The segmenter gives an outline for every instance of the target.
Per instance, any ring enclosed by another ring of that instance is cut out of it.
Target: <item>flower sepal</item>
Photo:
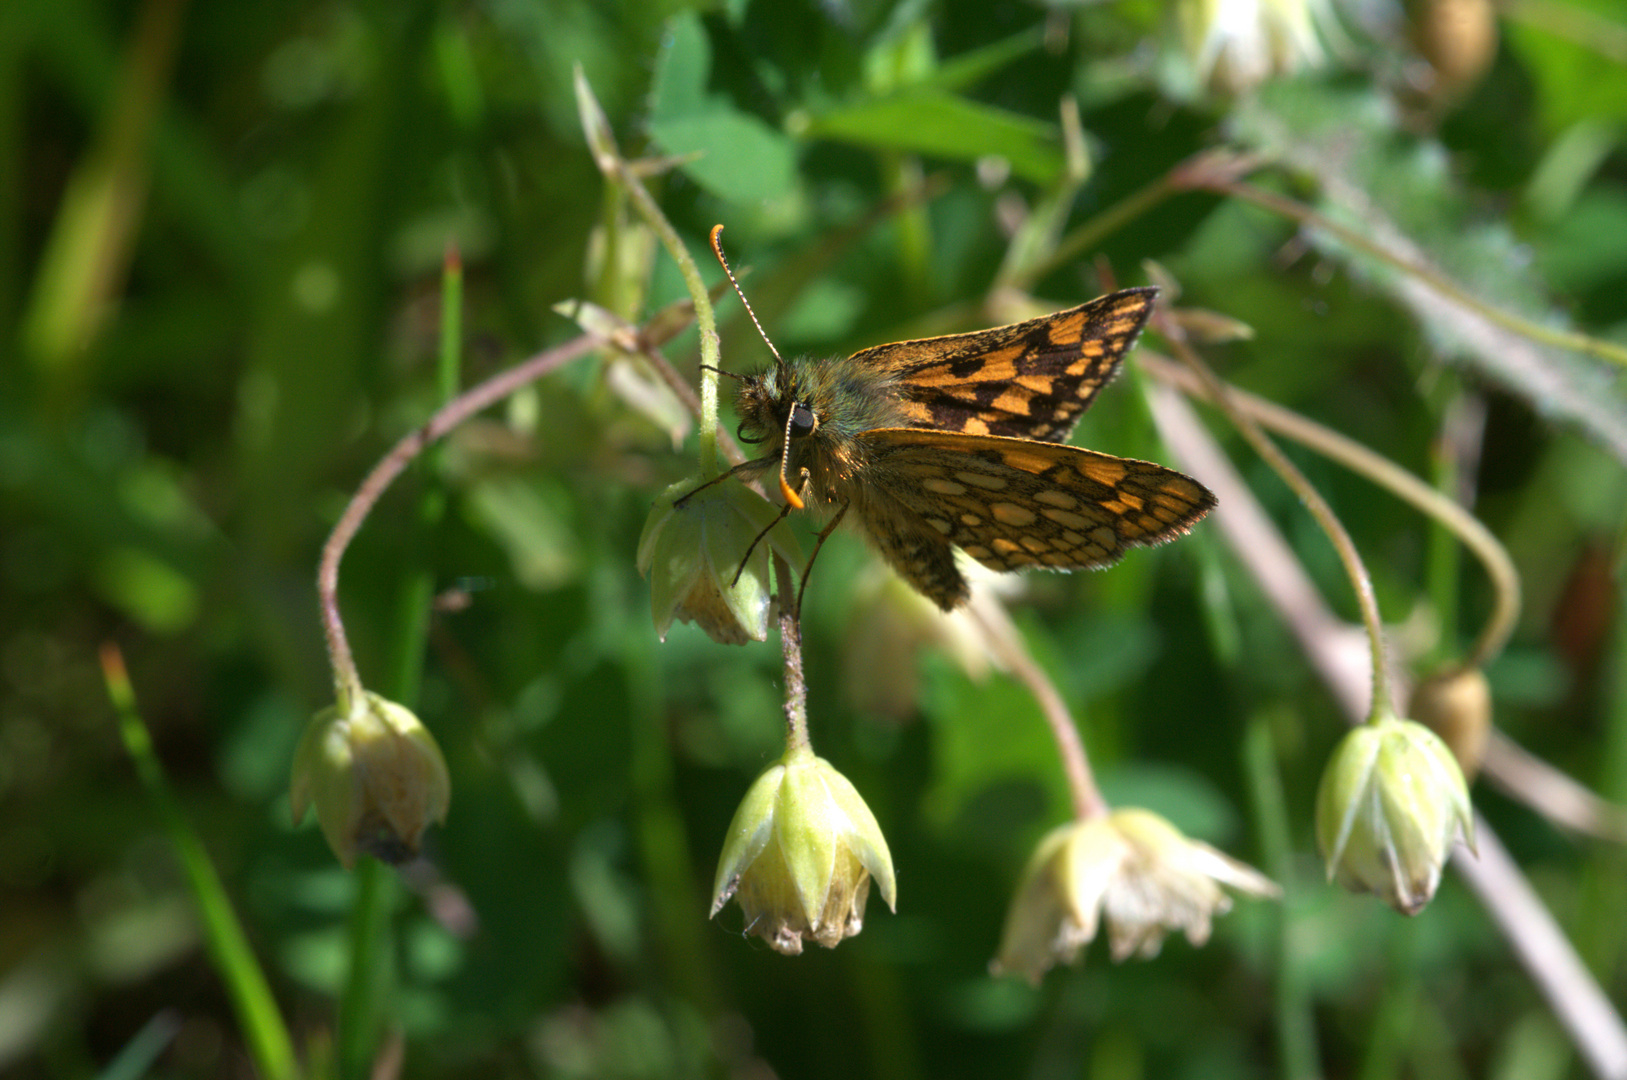
[[[1252,868],[1199,841],[1189,839],[1165,819],[1144,809],[1125,808],[1107,815],[1075,821],[1054,829],[1041,840],[1028,864],[1008,914],[998,954],[989,967],[993,975],[1020,975],[1035,985],[1055,963],[1073,964],[1082,948],[1096,937],[1101,921],[1106,921],[1112,958],[1117,963],[1133,955],[1156,956],[1168,931],[1181,931],[1195,947],[1207,942],[1213,916],[1228,911],[1232,902],[1222,885],[1256,896],[1274,898],[1280,895],[1279,886]]]
[[[337,704],[317,713],[308,725],[295,752],[290,791],[294,823],[301,822],[308,810],[314,807],[319,825],[332,850],[348,870],[360,852],[396,865],[417,855],[424,832],[430,824],[444,822],[449,805],[450,779],[444,758],[432,735],[409,709],[371,692],[361,692],[344,708]]]
[[[805,746],[792,749],[753,783],[731,822],[714,885],[711,915],[715,916],[732,897],[740,906],[749,932],[764,938],[775,950],[788,955],[800,954],[807,939],[829,948],[860,932],[872,880],[890,909],[896,910],[896,884],[888,846],[874,817],[849,780]]]
[[[639,541],[637,568],[652,584],[652,615],[658,636],[664,641],[672,620],[695,623],[718,643],[735,644],[766,640],[773,598],[770,551],[777,551],[795,567],[802,563],[795,537],[773,506],[747,487],[727,481],[712,483],[692,478],[673,484],[656,500]]]
[[[1418,914],[1432,899],[1452,843],[1460,834],[1473,849],[1473,818],[1467,787],[1456,758],[1441,738],[1422,724],[1390,715],[1366,722],[1349,733],[1336,749],[1322,777],[1317,797],[1316,830],[1329,877],[1353,892],[1373,891],[1402,914]]]

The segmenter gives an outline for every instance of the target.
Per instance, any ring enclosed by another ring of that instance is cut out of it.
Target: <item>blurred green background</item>
[[[780,350],[835,354],[902,337],[1009,320],[1009,285],[1052,311],[1167,267],[1188,303],[1249,324],[1254,338],[1203,347],[1222,375],[1437,478],[1449,419],[1469,417],[1456,484],[1514,555],[1526,602],[1512,645],[1489,668],[1501,729],[1610,799],[1627,797],[1627,650],[1619,594],[1627,409],[1617,367],[1467,322],[1412,291],[1416,280],[1290,220],[1212,193],[1171,193],[1099,223],[1195,153],[1220,146],[1261,155],[1258,182],[1432,262],[1499,310],[1627,339],[1627,23],[1612,0],[1345,6],[1240,5],[1218,71],[1195,61],[1214,13],[1198,3],[465,1],[461,3],[7,0],[0,16],[0,1071],[21,1077],[248,1075],[252,1067],[172,849],[120,743],[95,657],[104,641],[121,645],[161,758],[249,933],[303,1057],[328,1060],[357,881],[287,809],[288,761],[305,720],[332,700],[312,585],[319,546],[362,475],[435,407],[442,254],[455,244],[466,272],[462,379],[468,385],[577,332],[552,306],[585,297],[634,319],[685,294],[672,262],[636,228],[587,155],[570,80],[580,64],[630,157],[702,154],[649,182],[697,259],[715,222]],[[1075,712],[1111,800],[1143,804],[1283,881],[1284,903],[1240,902],[1202,950],[1172,940],[1157,960],[1111,965],[1101,944],[1036,988],[985,973],[1026,853],[1068,806],[1035,705],[1007,676],[970,677],[938,650],[858,645],[887,600],[873,558],[848,534],[827,545],[809,591],[806,635],[814,746],[857,784],[889,837],[901,909],[873,904],[862,936],[788,960],[743,934],[737,908],[706,921],[716,855],[736,801],[780,747],[779,647],[723,648],[685,625],[658,643],[632,555],[652,497],[695,467],[680,417],[635,364],[590,356],[471,423],[385,497],[345,561],[341,598],[365,681],[416,706],[452,766],[452,810],[415,878],[385,878],[384,1024],[405,1076],[673,1077],[1288,1076],[1293,1044],[1330,1077],[1565,1077],[1587,1072],[1503,938],[1452,874],[1415,921],[1324,885],[1310,825],[1315,781],[1343,724],[1333,701],[1211,525],[1104,574],[1026,577],[1012,610]],[[1366,555],[1400,660],[1456,657],[1489,608],[1484,576],[1416,513],[1332,463],[1294,449]],[[1565,831],[1484,781],[1475,797],[1615,1002],[1627,999],[1627,874],[1620,844]],[[1211,410],[1203,414],[1339,613],[1354,618],[1348,582],[1298,503]],[[1133,370],[1098,401],[1075,441],[1112,453],[1166,461]],[[725,367],[754,371],[768,355],[732,299],[721,302]],[[1285,34],[1314,18],[1323,45],[1291,72]],[[1063,102],[1076,103],[1085,151],[1069,173]],[[666,350],[693,377],[693,330]],[[1292,853],[1274,858],[1264,837],[1285,824]]]

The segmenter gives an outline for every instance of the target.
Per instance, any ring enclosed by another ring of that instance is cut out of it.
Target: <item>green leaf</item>
[[[753,201],[780,198],[791,192],[795,179],[795,154],[790,140],[757,118],[719,105],[707,112],[650,122],[651,134],[667,154],[682,155],[698,151],[702,156],[681,166],[683,171],[709,192],[731,201]]]
[[[919,153],[956,160],[972,161],[991,156],[1005,158],[1015,173],[1036,183],[1051,184],[1063,170],[1064,160],[1057,126],[932,90],[910,90],[891,97],[864,102],[810,116],[796,130],[806,138],[823,138],[886,150]]]

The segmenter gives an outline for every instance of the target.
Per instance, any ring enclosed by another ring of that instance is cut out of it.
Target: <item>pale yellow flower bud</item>
[[[1102,817],[1076,821],[1053,830],[1039,844],[1026,869],[1006,921],[998,955],[990,965],[993,975],[1017,974],[1036,984],[1055,963],[1073,964],[1082,948],[1095,938],[1102,918],[1107,922],[1112,957],[1117,963],[1132,955],[1156,956],[1168,931],[1181,931],[1195,947],[1207,942],[1213,916],[1229,911],[1231,901],[1222,885],[1256,896],[1277,898],[1281,889],[1257,871],[1204,843],[1191,840],[1163,818],[1143,809],[1127,808]]]
[[[1480,668],[1445,670],[1422,680],[1414,687],[1408,709],[1411,716],[1441,737],[1452,751],[1467,781],[1472,782],[1481,765],[1491,728],[1492,704],[1489,684]]]
[[[332,850],[348,870],[360,851],[395,865],[416,855],[426,827],[445,820],[451,786],[445,761],[434,738],[410,710],[370,692],[359,695],[345,714],[336,706],[321,711],[310,721],[295,752],[291,789],[293,817],[297,824],[314,805],[319,825]]]
[[[851,783],[828,763],[804,747],[791,750],[753,783],[731,823],[716,877],[711,915],[715,916],[732,896],[742,908],[748,932],[759,935],[781,954],[798,955],[806,938],[830,948],[861,930],[872,878],[890,909],[896,909],[896,885],[888,846],[874,817]]]

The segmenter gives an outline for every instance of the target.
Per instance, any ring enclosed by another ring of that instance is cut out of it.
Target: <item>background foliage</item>
[[[122,644],[162,761],[249,931],[303,1052],[322,1062],[348,960],[354,880],[286,809],[287,762],[305,719],[332,697],[311,584],[319,544],[360,475],[433,407],[440,262],[450,241],[466,266],[466,383],[575,333],[552,306],[584,296],[633,318],[683,294],[672,264],[627,226],[584,148],[570,82],[580,63],[630,154],[704,154],[652,183],[694,252],[717,221],[779,348],[833,354],[916,333],[988,326],[1009,316],[992,294],[1014,225],[1053,208],[1066,233],[1215,145],[1262,154],[1260,179],[1379,239],[1402,239],[1493,306],[1619,339],[1627,328],[1627,32],[1610,0],[1508,10],[1488,71],[1432,98],[1400,10],[1376,3],[1340,10],[1327,64],[1232,98],[1202,87],[1163,4],[624,2],[493,0],[471,3],[10,0],[0,23],[0,769],[0,1060],[14,1076],[83,1076],[107,1069],[157,1017],[160,1075],[241,1075],[247,1059],[175,859],[118,738],[94,658],[102,641]],[[1327,1075],[1561,1077],[1583,1068],[1503,938],[1453,878],[1416,921],[1323,885],[1309,826],[1316,776],[1342,725],[1331,700],[1211,527],[1104,574],[1027,577],[1013,610],[1076,712],[1111,799],[1146,804],[1283,881],[1283,905],[1241,904],[1203,950],[1173,941],[1156,962],[1109,965],[1100,946],[1035,989],[986,976],[1007,897],[1030,846],[1067,808],[1035,706],[1011,681],[865,643],[883,580],[858,541],[833,540],[810,587],[807,636],[814,745],[856,782],[887,832],[899,871],[900,912],[873,909],[862,937],[790,961],[741,936],[734,910],[705,922],[714,857],[735,803],[780,740],[777,648],[723,649],[686,626],[657,643],[632,555],[651,497],[693,467],[670,410],[635,408],[641,372],[592,358],[549,378],[459,435],[383,502],[345,563],[343,601],[365,679],[418,707],[453,767],[452,816],[430,845],[436,874],[387,888],[386,1017],[410,1076],[1244,1076],[1280,1074],[1284,1038],[1309,1039]],[[1187,302],[1248,323],[1254,338],[1205,350],[1226,377],[1434,476],[1447,417],[1484,412],[1467,491],[1522,570],[1527,604],[1512,646],[1490,669],[1500,727],[1607,797],[1627,797],[1627,702],[1618,586],[1627,416],[1616,370],[1585,356],[1482,335],[1349,246],[1234,199],[1182,192],[1105,231],[1023,286],[1053,310],[1144,277],[1142,259],[1170,268]],[[1412,511],[1328,462],[1295,450],[1369,558],[1384,612],[1420,656],[1453,656],[1487,609],[1484,581]],[[1566,832],[1482,782],[1475,797],[1616,1002],[1623,1000],[1627,882],[1620,845]],[[1235,459],[1338,611],[1355,613],[1330,551],[1282,486],[1228,435]],[[1076,441],[1118,454],[1164,460],[1133,372],[1094,406]],[[1271,863],[1260,760],[1280,782],[1292,854]],[[1068,182],[1058,103],[1071,96],[1087,133],[1088,173]],[[724,363],[751,371],[766,353],[725,301]],[[419,688],[411,628],[446,589],[470,602],[430,617]],[[667,350],[692,374],[693,332]]]

